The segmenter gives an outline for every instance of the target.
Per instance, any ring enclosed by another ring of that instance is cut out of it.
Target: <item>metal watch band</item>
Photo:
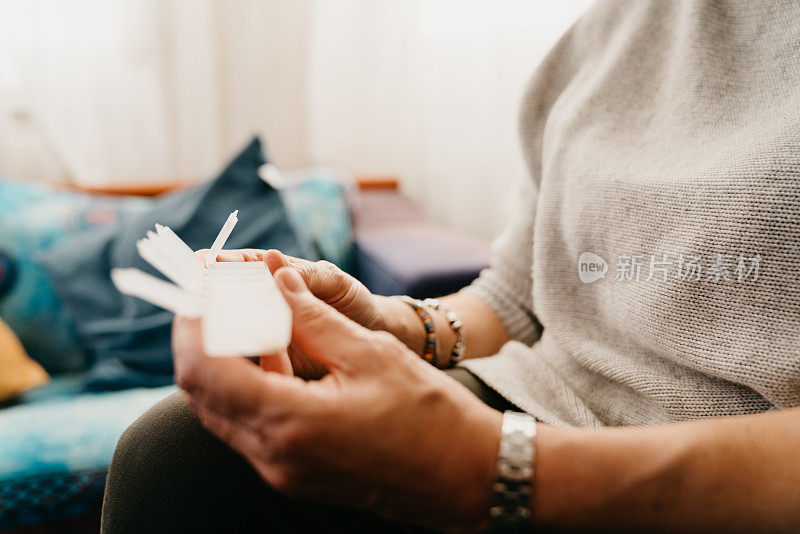
[[[528,414],[510,411],[506,411],[502,419],[501,438],[496,470],[496,479],[494,484],[495,504],[490,510],[491,521],[489,532],[522,532],[529,531],[531,527],[530,520],[531,515],[530,502],[534,470],[535,440],[537,432],[536,419]]]

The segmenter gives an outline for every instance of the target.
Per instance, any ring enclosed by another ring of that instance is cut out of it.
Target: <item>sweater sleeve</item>
[[[532,283],[533,251],[533,227],[536,209],[537,189],[532,180],[528,179],[523,183],[519,204],[513,218],[504,231],[492,244],[492,256],[490,267],[482,271],[479,277],[462,291],[476,295],[487,303],[503,324],[510,339],[532,345],[540,335],[541,327],[533,314]]]

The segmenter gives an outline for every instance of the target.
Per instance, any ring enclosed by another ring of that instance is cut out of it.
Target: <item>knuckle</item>
[[[298,424],[287,424],[273,436],[273,446],[276,457],[286,460],[290,460],[301,456],[304,449],[309,442],[310,434],[308,429]]]
[[[196,391],[198,383],[197,372],[192,366],[181,366],[176,369],[175,380],[179,387],[185,391],[190,393]]]
[[[232,424],[225,420],[220,418],[211,418],[207,412],[203,410],[195,411],[195,412],[204,427],[213,433],[221,440],[229,443],[235,438],[235,430]]]
[[[385,357],[394,358],[397,352],[402,350],[401,344],[397,338],[388,332],[382,331],[376,331],[374,332],[366,332],[364,335],[364,342],[360,344],[361,348],[359,352],[362,356],[367,357],[374,361],[381,361]]]
[[[296,494],[298,489],[295,479],[292,475],[291,471],[283,464],[272,465],[272,467],[262,474],[270,486],[284,494],[291,495]]]
[[[326,260],[321,260],[314,263],[314,270],[317,281],[329,284],[335,284],[335,288],[339,288],[345,280],[345,273],[334,264]]]
[[[373,342],[383,350],[397,350],[405,346],[391,333],[384,331],[376,331],[372,333]]]
[[[419,389],[418,398],[419,405],[428,408],[439,406],[446,404],[449,398],[447,392],[440,387],[430,384],[429,384]]]
[[[266,463],[266,468],[262,474],[263,478],[275,489],[285,494],[293,496],[297,496],[304,492],[303,490],[313,478],[312,472],[297,462],[283,459],[280,459]]]
[[[284,430],[274,432],[271,438],[272,444],[271,450],[272,448],[273,457],[277,459],[285,460],[290,456],[290,452],[294,444],[293,441],[294,437],[290,433],[290,432],[284,429]]]
[[[303,263],[297,263],[291,265],[301,276],[307,285],[314,275],[314,269],[313,264]]]
[[[319,270],[331,273],[335,273],[340,272],[339,268],[334,264],[329,261],[325,260],[320,260],[314,263]]]

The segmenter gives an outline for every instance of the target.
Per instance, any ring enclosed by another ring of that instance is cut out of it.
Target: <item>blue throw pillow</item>
[[[138,215],[126,224],[75,237],[52,251],[43,262],[65,307],[74,323],[81,341],[95,360],[87,386],[91,390],[163,385],[172,382],[172,365],[170,345],[170,329],[172,314],[143,301],[119,294],[109,279],[110,269],[117,267],[136,267],[159,276],[157,271],[139,257],[135,243],[158,223],[169,226],[193,249],[208,248],[231,211],[239,209],[239,221],[225,248],[276,248],[292,255],[315,258],[312,251],[299,237],[289,220],[286,209],[278,192],[258,177],[258,168],[266,162],[260,141],[255,137],[217,178],[192,189],[179,191],[160,198],[145,212]]]
[[[20,339],[29,355],[43,365],[49,374],[85,370],[87,363],[84,352],[44,269],[37,263],[37,259],[72,236],[107,226],[113,226],[149,208],[150,199],[102,196],[71,191],[40,183],[0,180],[0,316],[12,329]]]

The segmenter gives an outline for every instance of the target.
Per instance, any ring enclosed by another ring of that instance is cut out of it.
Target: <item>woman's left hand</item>
[[[420,359],[389,333],[371,331],[358,325],[312,295],[294,269],[282,268],[274,276],[293,313],[293,342],[330,369],[323,379],[308,382],[294,376],[264,371],[245,359],[216,359],[205,356],[201,349],[198,321],[176,317],[172,339],[177,381],[188,393],[190,406],[205,426],[243,455],[272,487],[291,495],[373,510],[390,519],[442,528],[479,528],[488,517],[502,417],[453,380]]]

